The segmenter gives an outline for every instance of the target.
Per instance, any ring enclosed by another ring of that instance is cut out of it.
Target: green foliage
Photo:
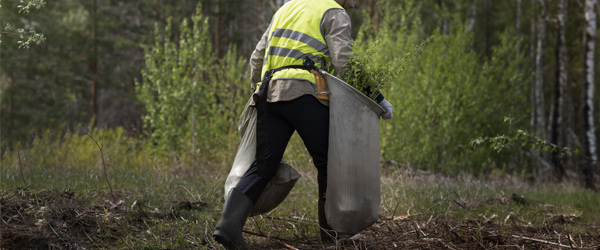
[[[415,58],[416,59],[433,37],[430,37],[402,56],[403,57],[396,58],[391,62],[374,61],[375,55],[379,50],[379,41],[377,40],[368,45],[363,45],[360,40],[353,43],[353,54],[348,67],[345,72],[344,81],[371,98],[375,99],[381,90],[385,89],[387,83],[405,70]]]
[[[190,148],[204,157],[211,157],[210,151],[218,151],[224,148],[230,149],[230,144],[235,136],[237,115],[243,106],[246,97],[250,95],[250,89],[240,88],[240,83],[247,79],[244,60],[237,57],[236,48],[231,48],[226,56],[220,59],[214,57],[209,34],[209,27],[207,18],[201,15],[200,6],[198,6],[196,14],[189,19],[184,19],[179,30],[179,35],[175,37],[171,21],[161,30],[157,24],[155,31],[155,45],[144,48],[146,52],[145,59],[146,65],[142,72],[142,81],[136,81],[136,91],[138,99],[145,105],[146,113],[143,119],[144,125],[161,151],[177,151]]]
[[[10,23],[7,23],[4,29],[6,33],[13,34],[19,37],[19,40],[17,40],[18,48],[20,49],[22,48],[29,49],[31,44],[34,44],[39,45],[43,42],[44,42],[46,38],[45,38],[44,34],[39,33],[33,29],[29,29],[28,31],[24,31],[26,30],[22,28],[19,28],[15,30],[13,29]]]
[[[13,28],[10,22],[6,22],[4,25],[4,30],[0,33],[4,33],[16,36],[19,38],[16,42],[19,49],[23,48],[28,49],[30,48],[31,44],[39,45],[46,40],[44,34],[37,32],[32,26],[36,25],[33,23],[29,24],[30,28],[27,30],[24,28]],[[44,0],[20,0],[21,4],[17,5],[18,13],[22,13],[29,14],[32,8],[38,9],[42,8],[45,4]],[[1,35],[0,37],[0,44],[1,42]]]
[[[0,53],[2,73],[0,78],[1,125],[0,136],[9,148],[20,143],[31,142],[29,138],[34,134],[41,134],[47,129],[61,129],[65,125],[72,130],[79,124],[87,124],[94,115],[90,105],[92,97],[91,81],[95,80],[97,84],[96,94],[98,107],[97,117],[98,127],[125,127],[129,135],[139,134],[142,129],[141,115],[142,105],[135,100],[134,79],[140,79],[140,71],[144,64],[144,51],[140,46],[152,44],[154,23],[165,24],[167,16],[172,16],[175,23],[179,24],[184,17],[189,18],[194,12],[197,1],[183,0],[175,2],[153,1],[98,1],[95,15],[90,14],[92,10],[91,1],[81,1],[59,0],[48,2],[38,11],[34,5],[34,1],[14,1],[2,1],[0,24],[2,47]],[[27,39],[31,27],[39,34],[48,39],[37,47],[33,41]],[[94,45],[96,49],[97,71],[92,73]],[[29,3],[29,13],[18,13],[19,9],[17,5],[27,6]],[[92,39],[92,22],[96,25],[97,37]],[[25,38],[21,39],[15,31],[22,28]],[[29,49],[18,49],[19,44],[23,46],[29,44]],[[9,23],[12,31],[4,30]]]
[[[192,28],[189,27],[187,18],[181,25],[181,34],[178,39],[179,43],[171,41],[173,34],[170,20],[162,33],[157,25],[155,29],[155,46],[146,48],[145,58],[146,66],[142,71],[142,83],[136,81],[138,99],[145,104],[146,114],[143,119],[146,128],[153,130],[152,137],[159,143],[164,145],[169,149],[180,149],[183,143],[185,133],[190,130],[190,118],[196,114],[191,114],[192,104],[202,100],[201,107],[207,107],[207,91],[204,91],[208,84],[207,70],[214,61],[211,51],[211,45],[207,39],[206,35],[208,28],[207,20],[201,16],[194,16],[191,21]]]
[[[479,56],[471,49],[472,37],[463,26],[457,26],[450,35],[434,34],[436,38],[423,50],[421,55],[400,74],[390,80],[384,94],[389,102],[395,107],[394,119],[382,123],[382,151],[385,158],[395,160],[402,165],[450,173],[465,171],[477,174],[488,172],[492,169],[497,168],[520,172],[527,168],[527,160],[513,149],[496,154],[480,149],[473,150],[467,145],[474,135],[496,134],[506,130],[499,115],[513,116],[521,122],[529,115],[528,91],[529,77],[522,55],[517,55],[515,51],[517,44],[514,40],[514,33],[509,29],[502,35],[500,44],[493,48],[491,59],[487,62],[482,63]],[[378,31],[361,32],[362,39],[379,40],[381,45],[372,60],[381,65],[393,64],[395,57],[406,54],[416,44],[420,44],[425,39],[421,34],[419,17],[414,14],[419,12],[420,5],[407,5],[398,8],[386,7],[390,12]]]
[[[50,128],[61,130],[65,124],[71,130],[79,123],[89,122],[91,116],[81,118],[79,114],[88,111],[87,106],[88,102],[81,100],[88,92],[88,84],[85,75],[89,68],[88,60],[85,49],[87,37],[78,36],[84,31],[75,31],[70,27],[86,26],[87,19],[83,19],[80,24],[58,22],[69,15],[65,10],[79,6],[78,2],[62,2],[44,6],[42,11],[31,11],[25,16],[16,12],[17,0],[9,6],[2,5],[2,28],[9,26],[13,30],[19,30],[20,36],[15,33],[11,33],[2,37],[1,64],[2,69],[1,104],[1,117],[2,129],[0,133],[5,146],[11,147],[19,143],[31,142],[30,138],[43,133]],[[42,38],[41,32],[44,37],[53,37],[50,41],[44,42],[42,46],[33,46],[35,37]],[[19,49],[13,44],[17,44],[21,47],[29,45],[29,49]],[[26,30],[36,29],[37,37]],[[30,4],[30,11],[35,8]],[[33,39],[27,39],[31,34]]]
[[[19,8],[19,13],[21,13],[23,12],[27,14],[29,13],[31,8],[39,9],[45,5],[45,1],[43,0],[20,0],[20,3],[22,4],[17,5],[18,10]],[[26,4],[26,5],[23,4],[27,3]]]
[[[491,137],[479,137],[472,140],[468,146],[475,147],[485,143],[490,143],[490,148],[499,153],[503,150],[514,146],[533,150],[542,152],[546,152],[548,151],[552,153],[556,152],[560,153],[560,157],[575,155],[579,153],[578,149],[573,150],[568,147],[560,147],[554,144],[548,142],[544,139],[538,137],[531,133],[521,129],[516,129],[513,136],[499,135]],[[505,117],[505,123],[512,124],[515,118]]]

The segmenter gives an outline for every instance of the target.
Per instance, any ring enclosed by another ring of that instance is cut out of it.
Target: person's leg
[[[240,180],[236,186],[237,189],[246,195],[255,203],[257,202],[268,183],[275,174],[279,166],[287,145],[294,131],[291,125],[284,119],[280,116],[281,110],[285,108],[287,102],[268,103],[268,110],[266,126],[267,131],[266,138],[265,156],[268,170],[267,176],[262,177],[258,173],[257,162],[255,159],[250,167]]]
[[[224,205],[222,214],[220,219],[213,234],[214,239],[228,249],[247,249],[248,247],[243,239],[242,232],[243,227],[252,208],[259,198],[267,184],[276,172],[288,142],[294,131],[292,127],[279,115],[280,106],[278,103],[268,104],[266,127],[266,143],[265,148],[267,168],[267,176],[262,176],[258,175],[256,160],[251,164],[249,169],[242,177],[239,183],[233,188]]]
[[[297,101],[291,104],[284,116],[298,133],[302,139],[308,151],[313,159],[314,164],[318,172],[317,178],[319,187],[319,199],[324,199],[327,185],[327,158],[329,138],[329,107],[322,104],[315,98],[309,94],[296,99]]]
[[[317,179],[319,188],[318,209],[318,218],[320,229],[320,237],[322,242],[330,241],[335,234],[328,230],[332,230],[327,223],[325,213],[325,205],[327,182],[327,164],[329,125],[329,107],[323,105],[313,96],[308,95],[300,98],[290,107],[286,117],[298,132],[313,159],[314,164],[318,171]]]
[[[221,217],[213,233],[213,238],[227,249],[249,249],[243,238],[242,231],[244,225],[254,204],[248,197],[233,187],[229,193],[228,198],[225,202],[221,216]]]

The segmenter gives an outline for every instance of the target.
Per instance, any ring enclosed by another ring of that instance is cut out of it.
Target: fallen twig
[[[269,216],[270,217],[265,217],[272,220],[279,220],[293,222],[302,221],[311,223],[315,223],[318,221],[316,220],[312,220],[296,216],[291,216],[288,218],[281,218]]]
[[[394,216],[387,218],[389,217],[383,217],[384,219],[396,221],[397,220],[405,220],[416,216],[421,215],[421,213],[418,213],[414,214],[410,214],[404,215]]]
[[[568,237],[567,238],[569,241],[569,245],[570,243],[571,248],[578,248],[576,242],[575,242],[570,234],[567,234]]]
[[[427,234],[424,233],[418,223],[419,222],[415,222],[415,226],[416,225],[419,232],[423,234],[424,237],[427,237]]]
[[[424,241],[437,242],[441,243],[442,244],[447,248],[452,250],[456,250],[456,248],[454,248],[444,242],[443,239],[437,238],[423,238]]]
[[[512,236],[512,237],[517,238],[534,241],[547,244],[553,245],[566,248],[572,248],[572,246],[565,245],[557,243],[556,243],[549,241],[538,239],[523,236],[513,235]]]
[[[433,215],[431,215],[429,219],[425,225],[428,225],[431,221],[433,217]]]
[[[456,204],[465,209],[470,209],[468,207],[462,204],[458,201],[457,200],[453,200],[455,204]]]
[[[298,250],[300,250],[299,249],[287,244],[283,242],[284,240],[280,238],[272,236],[269,236],[261,233],[257,233],[245,230],[243,230],[244,233],[248,233],[249,234],[266,238],[275,242],[289,249]]]

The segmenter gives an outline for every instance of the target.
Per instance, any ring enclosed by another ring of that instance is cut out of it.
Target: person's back
[[[252,87],[258,91],[258,87],[263,80],[266,72],[283,66],[302,65],[305,58],[314,61],[317,68],[321,68],[331,73],[334,68],[337,75],[341,76],[348,65],[352,51],[351,25],[350,18],[344,9],[334,1],[306,0],[296,0],[287,3],[275,14],[271,23],[262,37],[250,59]],[[290,101],[306,94],[315,96],[315,78],[310,72],[304,69],[286,69],[274,74],[269,85],[267,98],[268,102]]]

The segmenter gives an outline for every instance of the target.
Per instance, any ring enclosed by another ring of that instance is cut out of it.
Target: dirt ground
[[[403,216],[392,218],[380,218],[378,222],[352,239],[341,240],[336,243],[325,244],[313,243],[309,240],[298,238],[284,239],[266,236],[251,232],[246,232],[245,237],[252,238],[251,248],[264,249],[565,249],[600,249],[600,233],[597,226],[582,234],[561,231],[556,228],[524,226],[516,224],[501,227],[490,220],[472,220],[461,221],[430,216]],[[144,222],[154,215],[145,213],[140,210],[126,210],[122,204],[108,201],[101,205],[87,205],[72,192],[39,191],[33,192],[27,189],[1,191],[0,201],[1,209],[1,228],[0,249],[87,249],[110,248],[110,244],[126,237],[128,226],[137,226],[144,229]],[[214,247],[209,239],[196,241],[193,248]],[[568,223],[569,218],[561,218]],[[186,204],[192,208],[195,204]]]
[[[263,236],[272,243],[259,244],[259,249],[596,249],[600,250],[600,236],[599,232],[583,234],[571,234],[567,232],[558,232],[551,228],[522,227],[515,225],[505,229],[493,223],[483,223],[479,221],[462,221],[434,218],[424,218],[416,216],[414,217],[382,218],[374,225],[350,239],[343,240],[326,245],[318,244],[310,244]]]

